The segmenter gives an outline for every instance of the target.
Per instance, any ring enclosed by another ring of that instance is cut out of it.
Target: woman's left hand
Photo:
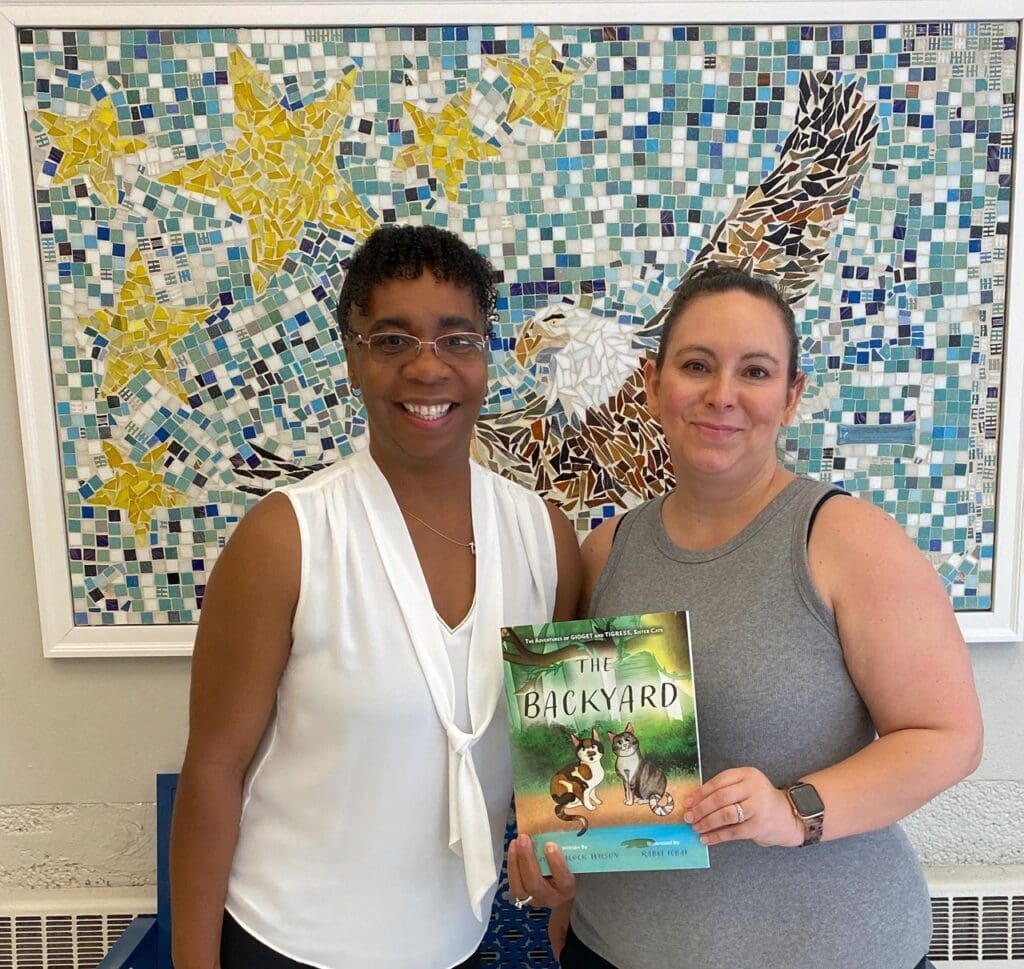
[[[773,846],[794,847],[802,845],[804,836],[803,825],[794,813],[785,793],[772,785],[771,781],[757,768],[746,766],[725,770],[709,780],[695,793],[684,798],[684,818],[700,836],[701,844],[709,846],[729,841],[748,839],[763,847]]]
[[[543,876],[535,856],[531,838],[521,833],[508,847],[508,861],[509,890],[513,898],[521,900],[533,907],[555,908],[571,901],[575,894],[575,877],[569,869],[561,851],[552,843],[545,845],[545,856],[551,872],[550,877]]]

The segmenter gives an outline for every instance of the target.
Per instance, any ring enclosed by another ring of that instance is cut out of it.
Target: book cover
[[[546,841],[558,844],[574,872],[708,867],[708,853],[691,827],[682,820],[684,797],[701,785],[696,693],[692,670],[688,617],[685,612],[667,612],[508,627],[502,629],[505,691],[508,708],[518,831],[531,835],[544,873],[548,873],[542,849]]]

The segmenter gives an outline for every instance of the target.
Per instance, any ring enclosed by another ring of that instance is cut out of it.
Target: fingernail
[[[549,841],[544,844],[544,849],[545,853],[550,854],[554,854],[557,850],[557,846],[555,842]]]
[[[520,846],[525,850],[529,850],[531,846],[531,842],[529,836],[525,834],[520,834],[517,840]]]
[[[691,812],[686,812],[683,817],[685,822],[692,824],[695,815]]]

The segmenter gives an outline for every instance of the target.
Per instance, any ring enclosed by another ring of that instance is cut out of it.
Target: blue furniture
[[[154,969],[157,965],[157,918],[153,916],[139,916],[133,921],[99,964],[98,969]]]
[[[138,916],[99,964],[96,969],[173,969],[170,952],[170,902],[169,857],[170,824],[178,778],[176,773],[158,774],[156,779],[157,847],[157,916]]]
[[[169,857],[170,825],[178,774],[157,774],[156,806],[157,810],[157,915],[137,917],[99,964],[97,969],[173,969],[170,951],[171,916],[170,908]],[[552,959],[546,936],[547,910],[518,911],[502,897],[507,885],[507,871],[503,865],[498,893],[483,942],[482,959],[484,965],[496,969],[557,969],[557,963]],[[506,830],[506,843],[517,834],[511,819]]]

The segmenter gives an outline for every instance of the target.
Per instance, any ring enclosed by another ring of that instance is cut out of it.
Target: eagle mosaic
[[[989,607],[1010,169],[1013,160],[1016,23],[514,27],[510,26],[21,31],[22,98],[32,143],[40,260],[43,267],[76,625],[194,622],[209,571],[230,527],[259,496],[364,446],[365,419],[351,395],[333,305],[349,253],[379,223],[422,220],[450,228],[487,253],[500,272],[501,321],[492,349],[492,392],[474,440],[475,459],[561,504],[583,535],[595,522],[672,487],[667,447],[646,411],[640,368],[658,340],[662,313],[678,282],[710,261],[742,266],[776,279],[796,309],[809,390],[781,446],[790,465],[875,500],[898,518],[931,557],[959,609]]]

